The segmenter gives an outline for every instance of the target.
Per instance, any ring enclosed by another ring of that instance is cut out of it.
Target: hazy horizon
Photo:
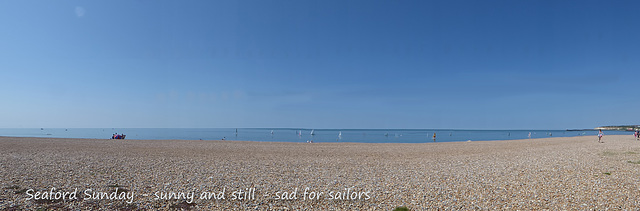
[[[177,127],[165,128],[161,127],[157,128],[149,127],[125,127],[127,128],[119,127],[116,128],[112,127],[13,127],[15,128],[7,127],[2,128],[3,129],[107,129],[111,128],[116,129],[278,129],[285,130],[289,129],[294,130],[443,130],[441,131],[452,130],[454,131],[459,130],[461,131],[466,130],[485,130],[489,131],[493,130],[498,131],[515,131],[519,130],[524,131],[528,130],[535,131],[554,131],[577,130],[597,130],[596,127],[592,128],[573,128],[555,129],[551,128],[545,129],[528,129],[524,128],[506,129],[497,128],[491,129],[458,128],[312,128],[290,127],[218,127],[214,128],[210,127]]]

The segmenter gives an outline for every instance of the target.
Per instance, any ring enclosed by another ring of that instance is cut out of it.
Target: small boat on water
[[[311,135],[315,135],[313,128],[310,134]]]

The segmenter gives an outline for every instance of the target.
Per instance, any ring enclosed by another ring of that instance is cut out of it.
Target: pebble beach
[[[69,210],[332,210],[392,210],[397,207],[406,207],[412,210],[441,209],[461,210],[476,209],[486,210],[505,209],[531,210],[554,209],[619,209],[628,210],[640,208],[640,143],[631,135],[608,135],[603,138],[604,143],[598,143],[596,136],[571,137],[517,140],[406,144],[382,143],[300,143],[200,140],[124,140],[0,137],[0,210],[48,209]]]

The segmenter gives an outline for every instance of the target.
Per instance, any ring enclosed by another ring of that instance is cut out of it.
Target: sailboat
[[[342,139],[342,134],[340,130],[338,137],[338,140]]]
[[[310,134],[311,135],[315,135],[313,128]]]
[[[388,132],[383,135],[386,137],[388,137],[389,136]]]
[[[270,133],[271,133],[272,136],[274,133],[274,131],[272,129]]]

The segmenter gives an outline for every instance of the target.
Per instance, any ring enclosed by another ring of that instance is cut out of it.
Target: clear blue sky
[[[374,128],[543,129],[591,128],[603,125],[640,123],[640,1],[512,1],[340,0],[305,1],[295,0],[217,1],[0,1],[0,127],[10,128],[21,127],[230,127]]]

